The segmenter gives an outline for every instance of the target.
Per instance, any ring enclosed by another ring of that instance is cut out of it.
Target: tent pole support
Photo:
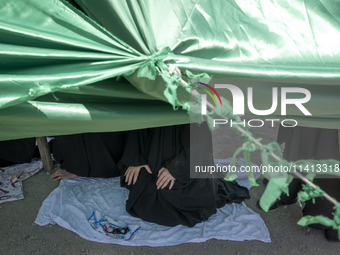
[[[52,159],[48,143],[47,142],[47,138],[45,137],[37,137],[36,140],[37,138],[38,147],[41,158],[42,159],[43,167],[47,173],[51,173],[53,169],[53,166]]]

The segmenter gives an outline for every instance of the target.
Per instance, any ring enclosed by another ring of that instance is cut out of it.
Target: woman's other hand
[[[124,175],[125,177],[125,182],[129,183],[128,184],[128,185],[135,184],[138,178],[140,170],[143,168],[145,168],[149,174],[152,174],[152,172],[149,166],[147,165],[144,165],[140,166],[129,166]]]
[[[171,190],[174,185],[176,179],[170,174],[169,170],[163,167],[159,170],[158,175],[158,179],[156,183],[157,189],[164,189],[169,183],[169,190]]]

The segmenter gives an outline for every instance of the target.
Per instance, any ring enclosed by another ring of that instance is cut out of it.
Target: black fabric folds
[[[121,157],[123,150],[125,136],[125,132],[112,132],[108,133],[90,133],[71,135],[59,136],[55,137],[53,144],[53,157],[61,164],[60,168],[76,175],[86,177],[103,177],[103,178],[120,176],[120,172],[117,167],[117,163]]]
[[[35,151],[35,147],[36,139],[34,138],[27,138],[25,139],[21,139],[5,141],[0,141],[0,167],[4,167],[9,166],[14,164],[25,163],[30,163],[33,157]]]
[[[211,134],[209,129],[206,124],[192,126],[190,129],[190,124],[137,130],[128,132],[124,152],[119,165],[122,172],[121,185],[130,189],[130,194],[126,204],[126,210],[132,215],[140,218],[146,221],[153,222],[167,226],[175,226],[181,224],[191,227],[200,222],[206,220],[212,215],[216,213],[216,209],[228,203],[235,202],[240,202],[249,196],[248,190],[233,182],[227,182],[221,179],[190,179],[190,149],[194,148],[195,152],[205,155],[198,164],[213,164],[212,145]],[[157,189],[156,184],[158,171],[163,167],[167,168],[176,179],[174,186],[170,191],[168,186],[163,189]],[[128,186],[125,182],[124,173],[129,166],[139,166],[148,164],[152,171],[152,175],[148,173],[145,168],[141,169],[137,182],[133,185]],[[209,138],[203,139],[196,144],[190,146],[190,130],[191,131]]]

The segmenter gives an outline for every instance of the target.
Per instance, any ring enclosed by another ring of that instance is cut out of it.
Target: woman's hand
[[[147,165],[144,165],[140,166],[135,166],[137,167],[129,166],[124,175],[125,177],[125,182],[129,183],[128,184],[128,185],[133,184],[135,184],[139,175],[141,168],[145,168],[149,174],[152,174],[152,172],[149,166]]]
[[[174,185],[176,179],[170,174],[169,170],[163,167],[159,170],[158,175],[158,179],[156,183],[157,187],[157,189],[164,189],[170,182],[169,190],[171,190]]]

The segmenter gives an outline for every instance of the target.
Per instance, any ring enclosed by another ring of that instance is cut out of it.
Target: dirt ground
[[[33,222],[43,201],[58,184],[42,171],[38,173],[24,182],[24,200],[16,201],[0,205],[0,254],[8,255],[33,254],[58,254],[62,255],[69,254],[127,254],[131,255],[144,254],[217,254],[233,254],[237,255],[250,254],[306,254],[310,255],[317,254],[325,255],[340,254],[340,243],[331,243],[325,240],[323,231],[300,227],[296,223],[302,215],[301,210],[298,205],[287,206],[268,213],[263,212],[256,207],[256,203],[263,191],[263,186],[251,189],[251,199],[245,202],[249,207],[260,214],[267,226],[271,235],[272,243],[264,243],[257,241],[246,241],[240,242],[212,240],[197,244],[185,244],[168,247],[132,247],[117,245],[97,243],[85,240],[74,233],[56,225],[40,227]],[[223,128],[214,132],[214,152],[216,158],[224,158],[231,157],[233,152],[241,141],[229,128]],[[259,137],[263,137],[266,144],[276,138],[277,128],[266,128],[258,128],[251,130]],[[259,155],[253,155],[253,163],[259,163]]]

